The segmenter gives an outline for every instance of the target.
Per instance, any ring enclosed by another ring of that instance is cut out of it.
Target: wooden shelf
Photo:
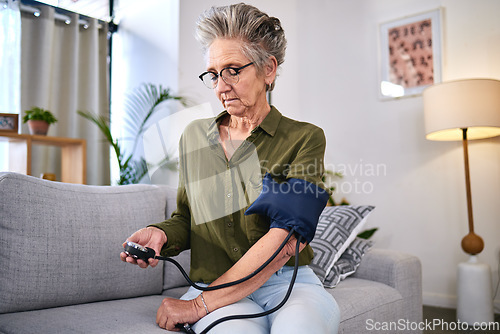
[[[17,172],[23,174],[32,175],[32,145],[41,145],[61,147],[61,182],[86,184],[86,141],[82,139],[33,135],[10,133],[0,133],[0,140],[7,140],[9,143],[9,171]]]

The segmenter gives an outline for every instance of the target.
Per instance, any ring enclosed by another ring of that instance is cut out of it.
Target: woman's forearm
[[[206,304],[210,312],[221,307],[231,304],[238,301],[254,292],[261,286],[294,255],[297,239],[293,236],[275,259],[258,274],[245,282],[230,287],[212,291],[203,292],[203,296]],[[238,262],[225,273],[210,285],[213,286],[231,282],[242,278],[252,273],[266,261],[277,249],[289,233],[283,229],[273,228],[256,243],[252,246]],[[306,244],[303,244],[300,250],[304,248]],[[202,305],[201,301],[197,301],[199,305]]]

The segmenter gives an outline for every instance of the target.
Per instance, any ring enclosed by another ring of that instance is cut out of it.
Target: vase
[[[41,120],[28,120],[27,124],[28,124],[30,134],[33,135],[47,135],[49,125],[50,124],[45,121]]]

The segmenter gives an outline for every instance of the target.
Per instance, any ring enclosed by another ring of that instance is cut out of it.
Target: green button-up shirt
[[[254,214],[246,216],[244,212],[258,196],[262,188],[262,177],[269,172],[277,181],[289,178],[300,178],[325,188],[321,181],[324,169],[324,155],[326,144],[324,133],[319,127],[308,123],[296,121],[283,116],[276,108],[272,107],[270,112],[261,123],[237,149],[228,162],[219,139],[218,126],[227,113],[223,112],[214,118],[193,121],[186,129],[181,138],[179,147],[180,159],[179,184],[177,198],[177,207],[169,220],[153,225],[165,231],[168,240],[160,253],[164,256],[174,256],[186,249],[191,249],[191,259],[190,278],[195,281],[209,283],[215,280],[229,269],[265,234],[269,231],[270,222],[268,217]],[[313,257],[312,249],[309,245],[299,254],[299,265],[308,265]],[[294,257],[286,264],[293,265]]]

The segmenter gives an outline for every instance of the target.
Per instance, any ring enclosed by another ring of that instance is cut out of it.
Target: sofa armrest
[[[420,276],[420,262],[418,258],[412,255],[407,254],[392,250],[374,248],[365,254],[357,270],[353,276],[359,278],[380,282],[398,289],[398,285],[402,276]]]
[[[393,250],[374,248],[365,254],[362,261],[353,277],[379,282],[397,289],[407,304],[409,321],[422,321],[422,284],[421,263],[418,257]]]

